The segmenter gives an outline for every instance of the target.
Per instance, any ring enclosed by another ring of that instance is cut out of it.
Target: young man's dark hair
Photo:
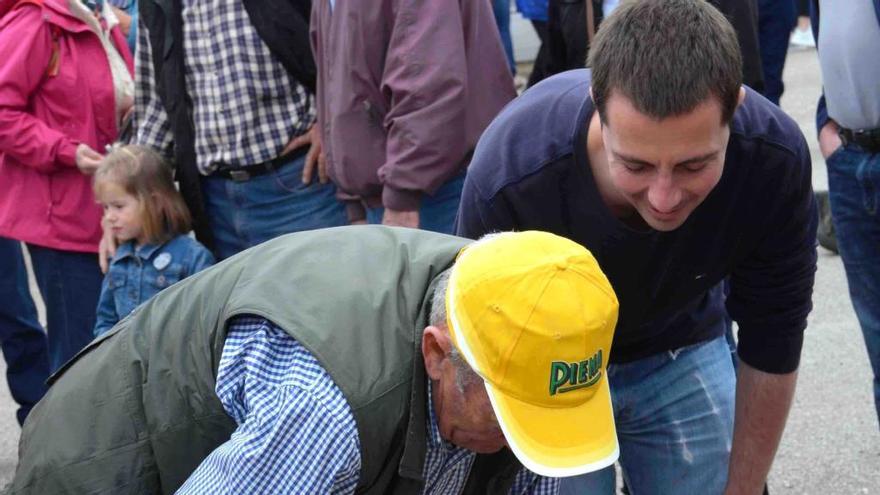
[[[703,0],[641,0],[624,3],[602,25],[596,35],[589,57],[589,65],[592,69],[592,96],[603,122],[607,122],[606,104],[613,91],[620,91],[641,112],[657,120],[690,112],[712,94],[717,97],[722,106],[722,119],[725,124],[729,123],[737,106],[742,79],[742,61],[736,33],[723,14]]]

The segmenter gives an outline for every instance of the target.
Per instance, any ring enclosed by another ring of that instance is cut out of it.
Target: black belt
[[[249,166],[238,168],[219,168],[210,175],[230,179],[238,182],[242,182],[247,181],[254,177],[260,176],[270,172],[278,170],[285,165],[306,154],[310,147],[308,146],[302,146],[287,154],[278,157],[272,160]]]
[[[876,129],[866,129],[852,130],[841,127],[839,130],[839,134],[844,145],[853,143],[859,146],[869,152],[874,153],[880,152],[880,128]]]

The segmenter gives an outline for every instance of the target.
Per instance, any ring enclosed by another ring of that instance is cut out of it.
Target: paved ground
[[[772,494],[880,494],[880,432],[871,401],[869,368],[860,332],[848,299],[843,269],[839,258],[821,250],[814,299],[815,306],[806,336],[799,386],[787,429],[769,480],[770,490]],[[814,51],[794,51],[790,53],[786,76],[787,91],[781,104],[801,125],[814,155],[814,187],[825,190],[827,184],[825,169],[814,140],[813,110],[819,90],[819,70]],[[14,406],[4,381],[0,385],[0,487],[9,481],[14,470],[19,430],[14,420]],[[0,359],[0,374],[6,367]]]

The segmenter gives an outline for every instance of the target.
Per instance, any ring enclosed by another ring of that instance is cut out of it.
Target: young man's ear
[[[442,374],[443,364],[446,359],[452,345],[448,332],[436,326],[429,326],[424,329],[422,337],[422,353],[427,374],[433,380],[438,380]]]
[[[742,85],[739,92],[737,104],[737,109],[743,103],[746,97],[746,91],[745,89]]]

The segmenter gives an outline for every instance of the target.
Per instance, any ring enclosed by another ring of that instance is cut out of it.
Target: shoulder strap
[[[60,45],[59,41],[61,32],[60,28],[56,25],[50,23],[50,29],[52,36],[52,50],[49,62],[47,67],[46,74],[49,77],[54,77],[58,75],[60,66]],[[25,0],[29,2],[34,0]]]

